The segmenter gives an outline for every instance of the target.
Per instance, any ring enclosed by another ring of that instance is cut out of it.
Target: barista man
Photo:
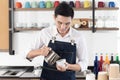
[[[65,2],[63,2],[59,4],[60,5],[56,7],[54,13],[54,18],[56,26],[49,27],[44,29],[41,31],[40,32],[36,38],[36,41],[32,47],[32,48],[27,55],[27,58],[30,59],[31,59],[37,56],[44,55],[42,56],[47,56],[49,52],[51,49],[55,51],[61,58],[66,59],[66,65],[65,67],[56,65],[55,64],[52,66],[47,63],[44,60],[43,68],[40,79],[45,80],[75,80],[75,71],[82,71],[87,69],[87,62],[88,64],[87,57],[87,52],[85,40],[81,32],[76,30],[71,27],[71,23],[74,16],[74,12],[72,8]],[[76,56],[77,58],[77,63],[76,60]]]

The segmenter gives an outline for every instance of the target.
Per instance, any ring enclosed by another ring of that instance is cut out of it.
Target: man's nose
[[[61,27],[61,29],[65,29],[65,24],[62,24]]]

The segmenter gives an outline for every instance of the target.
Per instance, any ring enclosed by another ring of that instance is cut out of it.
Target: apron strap
[[[75,40],[71,38],[70,42],[72,46],[73,45],[75,44]],[[52,43],[54,43],[56,39],[56,37],[54,35],[52,38]]]
[[[74,45],[75,44],[75,40],[71,39],[71,45]]]
[[[53,36],[52,39],[52,43],[54,43],[56,39],[57,38]]]

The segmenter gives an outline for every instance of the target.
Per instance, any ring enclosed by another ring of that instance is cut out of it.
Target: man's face
[[[59,15],[58,14],[56,18],[55,16],[55,23],[57,27],[57,29],[61,36],[63,36],[67,34],[70,28],[71,23],[72,19],[71,17],[67,17]]]

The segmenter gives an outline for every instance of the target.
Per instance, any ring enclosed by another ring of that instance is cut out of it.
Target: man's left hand
[[[68,63],[64,63],[66,64],[64,66],[60,65],[56,65],[57,69],[58,70],[62,72],[66,71],[68,67]]]

